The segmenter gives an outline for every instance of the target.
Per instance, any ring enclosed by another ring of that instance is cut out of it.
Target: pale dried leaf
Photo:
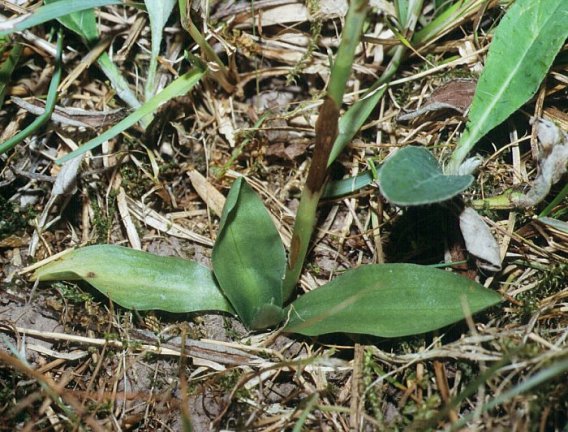
[[[568,160],[568,134],[553,123],[544,119],[539,119],[537,125],[537,135],[542,149],[539,162],[539,173],[535,179],[531,188],[526,194],[512,199],[513,204],[519,207],[530,207],[536,205],[544,199],[548,194],[552,186],[560,180],[567,170]]]
[[[188,172],[191,182],[197,193],[206,204],[216,215],[220,217],[225,203],[225,198],[209,181],[197,171],[193,170]]]
[[[146,206],[140,202],[127,197],[126,198],[130,213],[135,217],[146,224],[160,231],[172,236],[189,240],[208,246],[212,246],[214,242],[210,239],[185,228],[180,225],[175,223]]]
[[[456,111],[461,114],[464,114],[470,106],[475,90],[476,82],[469,79],[456,79],[447,82],[433,91],[430,97],[427,98],[424,105],[420,108],[412,112],[397,117],[399,121],[408,121],[432,112],[445,111]]]
[[[77,177],[80,166],[83,158],[81,157],[77,157],[67,162],[63,165],[56,178],[52,191],[52,195],[69,195],[74,193],[76,189]]]
[[[499,247],[489,228],[480,215],[472,208],[466,206],[459,217],[460,229],[464,239],[466,247],[469,253],[478,259],[478,264],[481,268],[492,271],[499,271],[501,268],[501,260]]]

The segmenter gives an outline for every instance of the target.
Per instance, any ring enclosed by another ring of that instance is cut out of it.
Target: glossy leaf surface
[[[455,173],[469,152],[482,137],[505,120],[533,96],[536,92],[551,66],[554,59],[568,37],[568,1],[564,0],[537,1],[533,0],[515,0],[497,27],[490,46],[485,66],[478,82],[468,117],[468,122],[448,167],[448,172]]]
[[[42,281],[55,280],[84,280],[116,303],[128,309],[146,310],[155,309],[178,313],[209,310],[232,312],[232,308],[221,292],[210,269],[191,261],[175,257],[163,257],[140,251],[113,245],[96,245],[75,250],[59,259],[36,270],[34,277]]]
[[[470,280],[444,270],[410,264],[382,264],[364,266],[348,271],[327,284],[299,297],[290,307],[289,315],[290,319],[285,330],[310,336],[338,332],[358,333],[386,337],[398,337],[422,333],[437,329],[458,321],[464,318],[464,303],[472,314],[498,303],[501,299],[500,295]]]
[[[214,247],[212,256],[214,273],[222,290],[233,306],[244,323],[251,328],[263,328],[278,323],[281,319],[280,308],[282,304],[282,279],[286,265],[286,255],[279,235],[268,212],[259,198],[241,176],[234,183],[227,197],[221,220],[219,234]]]
[[[467,188],[472,182],[474,178],[470,175],[444,175],[437,161],[429,151],[423,148],[409,146],[400,150],[386,160],[378,174],[380,189],[384,196],[393,204],[406,206],[430,204],[447,200],[457,195]]]

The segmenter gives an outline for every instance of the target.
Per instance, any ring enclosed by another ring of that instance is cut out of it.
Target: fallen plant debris
[[[564,430],[568,422],[566,281],[568,277],[566,53],[568,3],[563,0],[451,0],[327,0],[183,1],[47,0],[31,3],[0,1],[0,417],[6,430],[387,430]]]

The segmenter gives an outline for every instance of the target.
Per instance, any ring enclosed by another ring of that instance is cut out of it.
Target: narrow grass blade
[[[80,36],[89,48],[95,46],[99,39],[99,33],[95,15],[93,8],[73,13],[57,18],[60,23]],[[141,104],[120,71],[108,54],[104,51],[97,60],[98,65],[109,80],[118,97],[128,104],[132,108],[137,109]],[[141,127],[146,128],[150,122],[152,118],[146,117],[140,121]],[[44,0],[46,4],[62,2],[64,0]]]
[[[16,32],[21,31],[66,15],[88,9],[110,5],[121,4],[122,0],[62,0],[55,3],[47,4],[38,8],[30,14],[25,15],[12,19],[0,23],[0,36],[4,36]]]
[[[0,67],[0,108],[3,106],[6,90],[10,81],[13,72],[19,60],[21,53],[23,49],[23,45],[17,42],[12,48],[9,55]]]
[[[312,160],[300,201],[294,226],[292,240],[287,269],[283,284],[284,300],[290,296],[299,278],[305,260],[316,219],[317,206],[325,184],[330,155],[338,134],[338,124],[339,114],[347,81],[350,75],[355,51],[360,39],[368,6],[368,0],[353,0],[349,7],[336,59],[332,67],[327,95],[321,108],[316,125],[316,142]]]
[[[456,27],[456,23],[460,23],[462,20],[471,15],[477,13],[480,8],[487,3],[487,0],[460,0],[455,2],[429,23],[420,30],[415,33],[412,39],[412,43],[416,45],[423,45],[431,42],[447,33],[450,30]]]
[[[186,94],[197,84],[204,74],[202,69],[194,68],[174,81],[163,90],[132,113],[107,131],[88,142],[78,149],[56,161],[57,164],[61,164],[90,150],[100,145],[105,141],[110,139],[129,128],[139,121],[145,116],[151,114],[158,109],[160,105],[175,97]]]
[[[284,330],[310,336],[338,332],[358,333],[386,337],[398,337],[423,333],[440,328],[463,319],[466,315],[465,310],[475,313],[500,302],[501,296],[475,282],[444,270],[410,264],[383,264],[379,265],[366,265],[347,272],[327,284],[301,296],[289,306],[289,321]]]
[[[475,415],[481,415],[486,412],[495,408],[502,404],[511,400],[517,396],[527,392],[535,387],[539,386],[554,378],[564,376],[568,370],[568,359],[562,359],[556,361],[538,372],[515,385],[510,389],[489,400],[482,404],[480,411],[475,411],[468,414],[451,425],[450,431],[457,431],[464,427],[467,423],[472,420]]]
[[[242,321],[250,328],[264,328],[279,323],[282,318],[282,279],[286,266],[286,257],[284,248],[277,231],[268,212],[259,198],[241,176],[235,182],[231,188],[224,207],[217,239],[213,249],[212,259],[214,272],[221,288],[234,307]]]
[[[0,155],[10,150],[19,143],[39,129],[44,124],[48,121],[55,107],[57,99],[57,88],[61,79],[62,73],[62,67],[61,63],[62,57],[63,37],[60,31],[58,35],[55,63],[55,70],[48,91],[44,113],[39,116],[27,127],[0,145]]]
[[[478,82],[469,113],[469,120],[447,167],[448,173],[457,173],[460,166],[476,143],[487,133],[506,119],[533,96],[547,73],[555,57],[568,37],[568,2],[564,0],[535,1],[531,0],[515,0],[497,27],[487,57],[486,64]]]
[[[360,99],[355,102],[339,120],[339,132],[328,159],[328,166],[332,164],[350,142],[364,124],[379,102],[387,89],[387,85],[396,72],[407,51],[407,46],[401,45],[395,48],[390,61],[382,75],[373,86],[370,87]],[[396,3],[397,11],[401,14],[398,18],[401,28],[405,35],[412,34],[423,4],[423,0],[401,0]]]
[[[361,189],[371,184],[376,180],[372,171],[365,171],[355,176],[339,180],[328,182],[325,187],[321,199],[333,199],[352,194]]]
[[[222,294],[210,270],[194,262],[176,257],[164,257],[114,245],[96,245],[75,250],[59,259],[40,268],[34,273],[33,278],[42,281],[63,280],[84,280],[117,304],[129,309],[144,310],[154,309],[177,313],[211,310],[233,312],[230,304]]]
[[[151,38],[151,53],[150,62],[146,79],[145,92],[145,99],[148,100],[155,94],[157,83],[155,79],[158,64],[157,59],[159,55],[161,46],[163,29],[170,15],[177,0],[164,0],[160,1],[152,0],[145,0],[146,8],[150,18]]]

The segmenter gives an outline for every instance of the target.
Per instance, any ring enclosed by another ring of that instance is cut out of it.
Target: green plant
[[[320,111],[316,129],[316,147],[297,215],[288,260],[283,244],[268,212],[261,201],[241,176],[232,185],[223,210],[218,236],[213,249],[212,270],[192,262],[177,258],[158,257],[147,253],[109,245],[99,245],[76,250],[36,271],[35,278],[42,280],[83,279],[117,303],[128,308],[143,309],[160,309],[172,312],[212,310],[234,313],[251,329],[273,328],[283,323],[286,331],[309,335],[337,332],[362,333],[386,337],[396,337],[426,332],[450,324],[499,302],[501,296],[473,281],[443,270],[410,264],[368,265],[348,271],[325,285],[302,296],[288,304],[294,292],[305,258],[315,223],[317,205],[325,189],[328,167],[356,132],[351,120],[361,125],[363,121],[357,115],[370,113],[384,91],[382,84],[376,85],[339,120],[339,115],[344,91],[366,15],[367,0],[353,0],[350,5],[339,49],[333,65],[328,91]],[[416,15],[422,6],[422,1],[401,1],[397,9],[402,28],[397,31],[402,40],[411,37]],[[396,49],[390,66],[381,80],[388,81],[404,55],[405,44]],[[439,177],[440,173],[435,162],[428,159],[428,169]]]
[[[59,165],[96,147],[106,140],[110,139],[138,122],[144,129],[150,125],[153,114],[162,104],[175,97],[187,94],[200,80],[206,72],[206,66],[194,56],[192,60],[197,64],[194,68],[179,77],[158,93],[156,86],[157,57],[159,53],[163,30],[175,4],[175,0],[163,2],[149,1],[144,3],[150,17],[152,37],[151,59],[146,80],[145,93],[145,103],[141,104],[120,71],[106,52],[102,52],[96,61],[110,81],[118,96],[134,109],[132,113],[102,135],[94,138],[78,149],[57,161]],[[117,0],[88,0],[80,2],[73,0],[45,0],[43,5],[27,16],[7,20],[0,24],[0,37],[16,32],[56,19],[64,26],[79,35],[87,46],[93,50],[99,42],[99,33],[93,8],[122,3]],[[54,75],[50,85],[45,112],[24,130],[0,145],[0,155],[11,149],[49,120],[57,99],[57,91],[62,73],[61,68],[62,37],[60,32]],[[3,66],[4,72],[10,74],[17,60],[18,48]],[[192,36],[207,47],[206,54],[213,52],[194,26]],[[180,0],[179,6],[184,18],[186,11],[185,2]],[[225,68],[216,56],[220,70],[225,72]],[[5,83],[0,88],[0,103],[3,95]],[[211,76],[218,78],[219,72],[211,71]]]

